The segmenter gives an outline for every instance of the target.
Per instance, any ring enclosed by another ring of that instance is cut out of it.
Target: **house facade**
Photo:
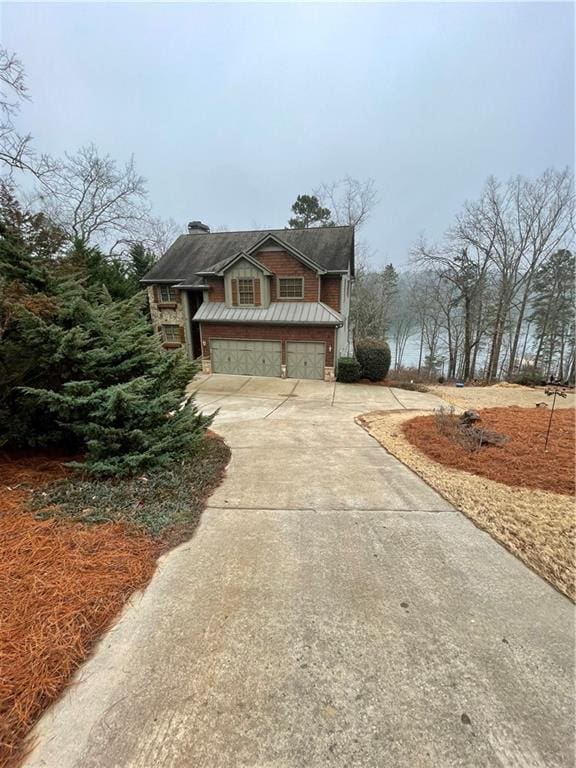
[[[190,358],[201,358],[203,372],[334,380],[338,357],[350,354],[349,317],[351,282],[354,276],[354,227],[336,227],[211,233],[202,222],[191,222],[186,235],[181,235],[142,280],[148,291],[152,321],[166,349],[185,347]]]

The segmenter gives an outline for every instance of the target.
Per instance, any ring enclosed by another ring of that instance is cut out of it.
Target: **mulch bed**
[[[89,654],[99,636],[109,625],[132,593],[146,585],[154,572],[158,546],[153,539],[121,523],[92,526],[60,520],[38,520],[25,510],[31,491],[67,475],[62,462],[70,458],[51,455],[22,456],[0,461],[0,767],[18,766],[25,753],[26,736],[42,712],[66,686],[75,670]]]
[[[548,491],[560,494],[573,495],[575,491],[575,412],[572,408],[559,410],[554,413],[548,451],[544,451],[545,437],[550,417],[550,410],[528,410],[524,408],[490,408],[479,411],[482,419],[479,426],[501,433],[509,439],[502,447],[487,446],[470,453],[460,445],[438,431],[435,416],[419,416],[404,424],[403,429],[408,440],[433,460],[447,466],[473,473],[507,485]]]
[[[135,590],[144,588],[153,574],[158,556],[192,535],[210,492],[220,483],[231,452],[221,438],[209,430],[191,461],[182,462],[171,468],[121,480],[95,480],[73,473],[64,466],[65,462],[82,457],[52,453],[25,452],[0,457],[0,768],[16,768],[26,754],[28,734],[46,707],[56,699]]]
[[[572,600],[576,599],[576,564],[574,556],[576,537],[576,507],[574,499],[562,494],[529,487],[512,486],[476,473],[467,465],[465,471],[434,459],[408,439],[403,428],[409,423],[418,423],[410,412],[375,411],[356,418],[358,422],[387,450],[415,472],[469,518],[480,528],[486,531],[503,546]],[[481,451],[495,450],[504,451],[506,447],[499,449],[482,448]],[[429,424],[431,416],[425,415],[425,424]]]

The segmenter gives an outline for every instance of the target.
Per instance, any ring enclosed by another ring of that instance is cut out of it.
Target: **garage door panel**
[[[214,373],[220,373],[279,377],[281,373],[281,342],[266,341],[213,339],[211,342],[212,366]]]
[[[287,342],[287,374],[289,378],[324,379],[325,353],[325,347],[324,343],[318,342]]]

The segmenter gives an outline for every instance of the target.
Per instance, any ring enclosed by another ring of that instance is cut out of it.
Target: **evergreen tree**
[[[167,465],[191,455],[212,419],[199,414],[191,398],[185,399],[185,387],[198,368],[180,352],[167,353],[162,349],[158,337],[150,334],[150,327],[142,313],[143,298],[141,294],[127,301],[102,303],[91,309],[88,335],[81,346],[80,367],[83,378],[64,383],[60,390],[29,388],[25,390],[27,396],[47,409],[59,426],[78,438],[87,450],[85,462],[77,466],[90,474],[122,476],[154,467]]]
[[[155,262],[155,258],[153,253],[145,248],[142,243],[135,243],[130,247],[129,254],[129,261],[128,272],[134,284],[136,291],[141,289],[139,281],[151,268]]]
[[[189,458],[211,420],[199,414],[192,400],[185,397],[185,387],[197,369],[182,353],[166,353],[143,312],[144,292],[124,301],[114,301],[106,285],[92,279],[91,268],[100,264],[98,252],[82,247],[64,257],[56,250],[61,244],[47,220],[27,217],[12,197],[0,200],[0,445],[17,446],[61,444],[87,451],[87,461],[79,466],[90,474],[119,476]]]
[[[289,227],[301,229],[316,226],[333,226],[333,222],[330,220],[331,214],[330,209],[322,207],[318,199],[315,195],[298,195],[296,200],[291,209],[295,216],[289,219]]]
[[[129,267],[120,259],[104,255],[98,247],[88,245],[80,239],[76,239],[63,262],[63,267],[70,276],[76,275],[87,286],[98,290],[105,287],[113,300],[122,300],[128,298],[140,289],[140,285],[135,286],[129,271]]]
[[[391,327],[394,321],[395,300],[398,293],[398,284],[399,278],[398,273],[392,264],[388,263],[384,268],[379,276],[379,280],[381,292],[380,300],[382,316],[382,337],[387,338]]]
[[[4,443],[26,444],[26,435],[31,446],[43,441],[35,438],[52,430],[43,411],[25,403],[18,387],[48,380],[56,375],[56,361],[53,367],[49,360],[54,355],[57,361],[58,340],[54,332],[53,319],[58,311],[58,303],[54,295],[55,285],[54,274],[65,235],[40,214],[31,215],[23,210],[6,185],[0,185],[0,446]]]
[[[575,257],[570,251],[564,249],[553,253],[537,272],[534,281],[533,311],[531,317],[537,339],[534,362],[534,368],[538,370],[541,366],[543,374],[547,376],[551,374],[557,375],[561,378],[568,378],[574,353],[575,303]]]

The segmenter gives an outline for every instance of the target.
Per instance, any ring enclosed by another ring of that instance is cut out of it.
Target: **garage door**
[[[237,374],[267,376],[281,376],[281,342],[269,341],[247,341],[213,339],[210,343],[212,358],[212,370],[216,373]]]
[[[291,378],[324,379],[325,352],[325,347],[324,343],[301,342],[287,342],[287,375]]]

